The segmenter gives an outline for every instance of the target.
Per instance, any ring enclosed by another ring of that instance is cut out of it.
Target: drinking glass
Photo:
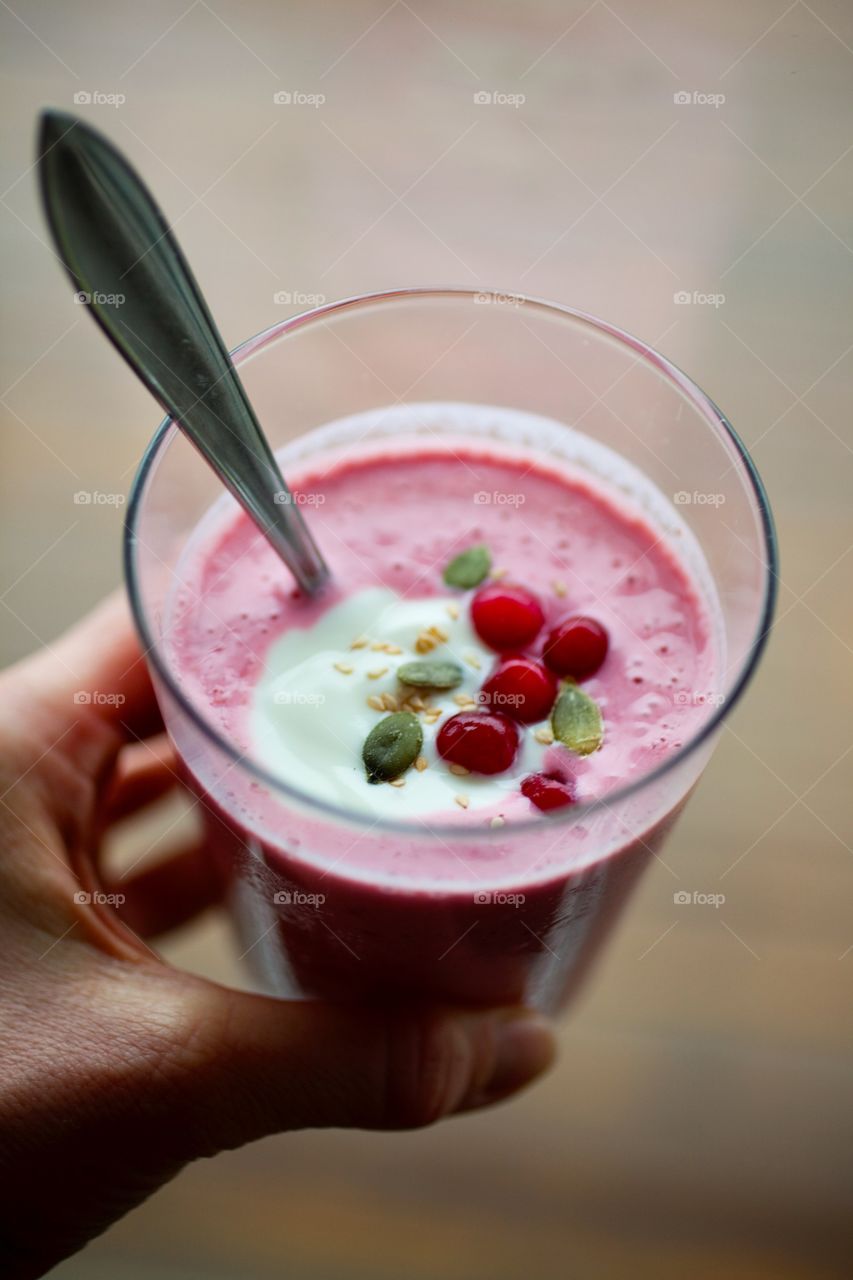
[[[285,996],[352,1000],[429,999],[480,1004],[524,1002],[551,1012],[565,1004],[589,967],[643,868],[654,858],[712,751],[721,723],[741,696],[756,666],[770,627],[776,586],[774,533],[767,499],[748,452],[715,404],[666,358],[616,327],[566,307],[507,293],[414,289],[369,295],[326,305],[276,325],[238,347],[233,358],[287,478],[347,459],[454,444],[579,473],[642,506],[645,518],[691,569],[715,623],[721,662],[717,687],[683,694],[703,707],[698,728],[659,767],[599,799],[496,829],[445,822],[378,820],[304,794],[240,750],[187,695],[169,648],[170,604],[187,582],[185,549],[213,503],[231,504],[203,460],[171,421],[162,422],[139,467],[128,509],[124,559],[132,609],[166,725],[207,828],[211,876],[222,876],[241,943],[261,988]],[[441,414],[435,403],[513,408],[526,417]]]

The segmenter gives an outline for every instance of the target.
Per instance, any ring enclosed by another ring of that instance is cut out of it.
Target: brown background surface
[[[840,1277],[851,1176],[850,974],[853,963],[851,811],[851,419],[853,240],[853,9],[843,0],[702,3],[397,1],[317,3],[15,0],[0,7],[4,65],[2,195],[5,330],[2,348],[2,658],[10,660],[52,637],[119,580],[120,509],[73,503],[76,491],[124,492],[158,414],[73,300],[46,246],[30,169],[34,113],[45,102],[74,110],[74,93],[125,94],[125,103],[78,108],[130,153],[168,210],[231,344],[303,306],[275,303],[276,292],[334,297],[408,283],[452,283],[527,291],[603,315],[661,347],[721,403],[754,452],[775,504],[782,544],[782,596],[770,650],[746,702],[737,710],[666,857],[646,878],[583,1001],[561,1028],[562,1061],[546,1082],[510,1107],[417,1135],[305,1134],[278,1138],[195,1167],[55,1274],[65,1280],[289,1277],[314,1280],[541,1277]],[[235,951],[222,920],[207,918],[165,948],[173,962],[240,981]],[[674,887],[726,893],[724,908],[674,906]],[[278,90],[326,95],[321,107],[273,104]],[[675,304],[675,291],[725,294],[723,305]],[[476,104],[478,91],[526,95],[521,106]],[[726,95],[723,104],[673,102],[676,92]],[[157,818],[134,839],[156,845]]]

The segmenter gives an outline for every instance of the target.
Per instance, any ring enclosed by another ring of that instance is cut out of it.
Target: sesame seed
[[[392,712],[397,712],[399,708],[397,699],[391,692],[386,692],[381,695],[381,700],[383,704],[383,709]]]
[[[458,776],[467,776],[471,771],[463,765],[452,763],[449,767],[450,772]]]
[[[406,782],[404,778],[397,778],[390,781],[390,785],[397,788],[401,788],[405,786]]]
[[[384,651],[385,647],[385,642],[374,642],[370,647],[372,652],[380,652]]]
[[[447,605],[446,611],[452,620],[457,620],[459,616],[459,609],[457,605],[453,603]]]
[[[464,661],[475,670],[480,670],[482,665],[478,657],[472,653],[465,656]]]
[[[403,651],[399,646],[390,643],[385,645],[385,652],[390,655],[401,655]]]
[[[499,580],[503,578],[507,575],[508,570],[504,568],[496,568],[491,571],[490,576],[492,580]]]
[[[422,772],[428,767],[428,762],[425,756],[421,755],[414,761],[414,766],[417,771]]]
[[[453,695],[453,700],[455,704],[463,708],[476,706],[476,703],[470,694],[461,693]]]
[[[490,823],[490,827],[494,829],[501,828],[505,824],[505,820],[501,815],[496,815],[491,819]]]
[[[377,695],[369,695],[367,699],[367,704],[373,709],[380,712],[386,709],[383,698]]]
[[[536,741],[543,745],[549,746],[553,744],[554,740],[554,736],[552,731],[549,727],[543,726],[536,730],[533,735]]]
[[[460,808],[465,809],[469,808],[469,796],[462,794],[457,794],[454,798],[455,802]]]
[[[555,595],[562,598],[566,596],[567,592],[566,584],[561,580],[554,580],[552,583],[552,588]]]
[[[446,643],[449,638],[449,633],[443,628],[436,626],[431,626],[428,630],[428,634],[441,643]]]
[[[334,668],[344,675],[352,674],[354,669],[352,666],[343,662],[334,662]]]
[[[380,678],[388,672],[388,667],[383,667],[372,670],[367,673],[369,679],[375,680]]]
[[[358,650],[367,647],[368,642],[367,638],[362,636],[354,639],[349,647],[353,650]]]

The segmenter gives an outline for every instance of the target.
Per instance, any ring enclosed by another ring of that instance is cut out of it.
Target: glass
[[[497,830],[374,820],[303,795],[240,753],[184,695],[167,653],[169,603],[183,573],[181,558],[191,534],[222,491],[201,458],[169,420],[161,425],[140,466],[128,510],[125,555],[132,607],[167,727],[208,827],[212,874],[223,874],[241,941],[262,987],[284,996],[342,999],[429,998],[477,1003],[524,1001],[553,1012],[573,994],[642,870],[657,851],[711,754],[717,731],[751,677],[768,633],[775,597],[775,549],[771,510],[745,447],[716,407],[685,375],[637,339],[569,308],[511,295],[449,290],[407,290],[361,297],[319,308],[266,330],[234,352],[247,390],[288,478],[306,463],[388,448],[381,414],[366,428],[336,420],[397,403],[458,402],[511,407],[552,421],[527,424],[523,433],[470,426],[489,447],[570,464],[611,485],[635,468],[646,519],[668,539],[679,539],[682,557],[707,583],[724,650],[723,672],[699,731],[654,772],[600,800]],[[442,433],[412,413],[410,427],[393,435],[394,451]],[[363,842],[396,873],[383,881],[359,868]],[[445,851],[447,870],[439,882],[418,870],[424,859]]]

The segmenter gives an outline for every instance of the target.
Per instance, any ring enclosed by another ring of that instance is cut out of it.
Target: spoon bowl
[[[280,556],[306,595],[316,594],[329,578],[328,568],[283,477],[199,287],[159,206],[127,160],[105,137],[71,114],[49,109],[41,116],[38,165],[42,198],[54,243],[81,301],[159,404],[193,443]]]

